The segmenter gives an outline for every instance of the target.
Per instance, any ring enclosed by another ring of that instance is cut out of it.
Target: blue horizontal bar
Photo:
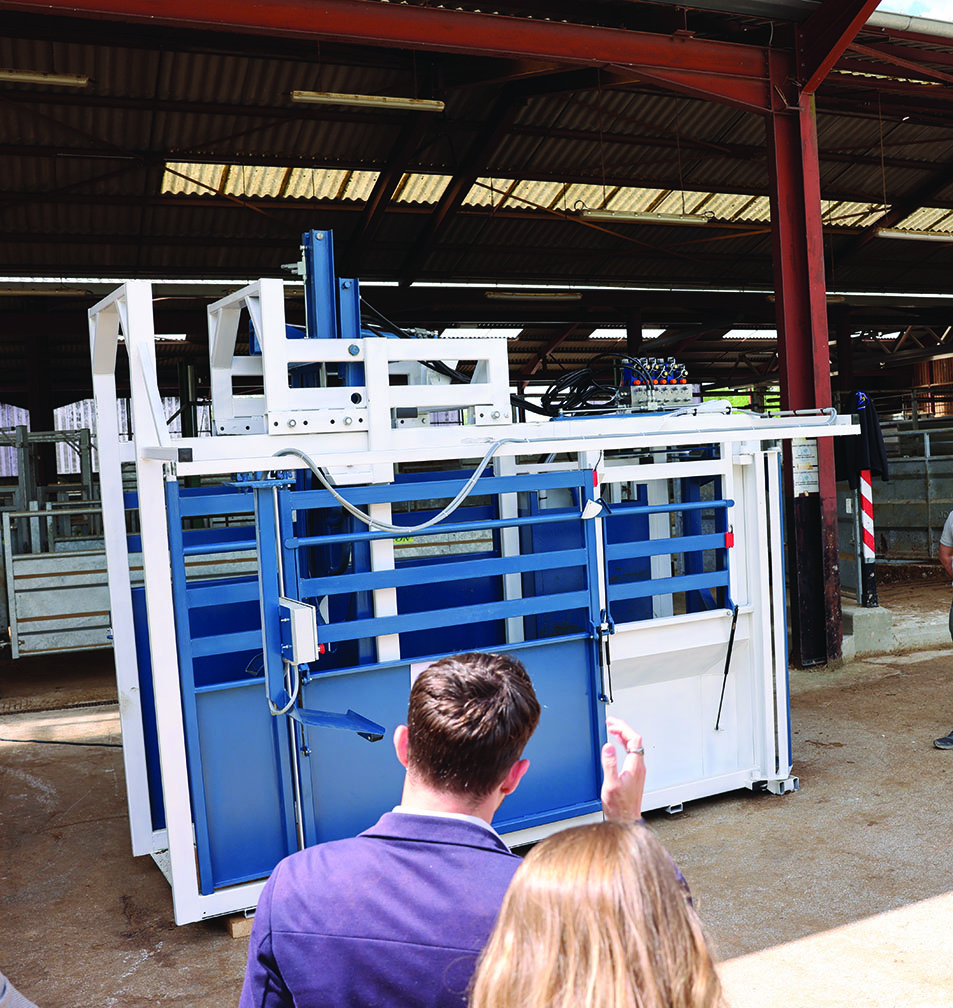
[[[315,662],[310,665],[306,681],[364,674],[382,669],[390,669],[407,665],[412,661],[434,661],[444,656],[446,652],[440,652],[429,655],[370,663],[342,668],[334,668],[322,671]],[[264,676],[260,673],[240,680],[232,680],[196,687],[193,691],[197,694],[218,692],[251,687],[261,689],[264,681]],[[517,653],[522,649],[560,643],[568,641],[589,639],[589,634],[577,633],[524,642],[515,642],[505,645],[494,646],[492,650],[497,651],[505,649],[508,654]]]
[[[180,512],[183,517],[193,517],[219,515],[250,514],[254,513],[254,496],[250,493],[239,492],[235,490],[222,491],[214,494],[191,497],[180,493],[179,504]]]
[[[190,585],[186,586],[187,605],[189,609],[196,609],[208,606],[229,604],[238,602],[255,601],[259,600],[259,586],[257,578],[250,579],[230,584]]]
[[[510,557],[494,557],[405,566],[394,569],[327,577],[305,578],[298,579],[301,597],[306,597],[438,583],[464,579],[584,566],[589,556],[584,548],[573,550],[564,550]]]
[[[666,504],[650,505],[633,505],[625,503],[613,504],[614,513],[606,516],[610,522],[613,517],[637,514],[644,514],[665,513],[714,509],[722,510],[735,505],[734,499],[720,499],[719,500],[688,502],[674,502]]]
[[[335,487],[335,489],[352,504],[430,500],[455,497],[469,477],[462,478],[381,485]],[[469,496],[483,496],[551,489],[591,486],[591,469],[508,476],[483,476],[477,481]],[[292,491],[287,497],[292,509],[336,507],[340,506],[328,490]]]
[[[264,676],[260,673],[254,676],[250,675],[241,680],[232,680],[195,687],[193,692],[197,695],[221,692],[238,689],[245,689],[251,687],[262,690],[264,680]]]
[[[222,654],[232,653],[249,650],[262,650],[262,635],[260,630],[252,630],[192,639],[191,648],[193,657],[199,657]]]
[[[606,545],[606,555],[609,560],[692,552],[709,549],[726,549],[725,532],[720,533],[646,540],[635,542],[611,543]]]
[[[409,534],[413,536],[437,535],[461,531],[478,531],[487,529],[564,522],[581,520],[580,512],[574,509],[570,511],[562,511],[531,516],[453,523],[440,523],[423,530],[411,532],[412,526],[398,532],[359,532],[337,533],[332,535],[303,537],[289,537],[284,540],[284,547],[291,549],[304,546],[311,546],[345,542],[353,542],[405,537]]]
[[[728,571],[646,580],[621,584],[611,582],[607,588],[609,602],[638,598],[643,598],[714,587],[726,587],[728,583]]]
[[[185,545],[182,551],[184,556],[197,556],[230,552],[254,551],[257,545],[255,539],[206,543],[191,545]]]
[[[519,599],[460,607],[369,618],[318,627],[319,642],[325,643],[379,636],[470,623],[485,622],[546,612],[567,611],[575,609],[588,609],[590,598],[589,591],[577,591],[524,599]]]

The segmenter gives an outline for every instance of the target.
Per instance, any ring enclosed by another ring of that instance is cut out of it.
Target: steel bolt
[[[356,356],[360,353],[360,347],[355,344],[350,344],[348,348],[349,355]]]

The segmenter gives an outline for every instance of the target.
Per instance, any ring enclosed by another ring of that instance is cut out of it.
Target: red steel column
[[[818,155],[813,96],[800,95],[796,104],[774,112],[767,119],[773,245],[782,400],[783,409],[823,408],[831,405],[830,373]],[[841,655],[842,635],[836,501],[832,438],[818,439],[818,489],[795,493],[789,457],[786,472],[788,562],[793,661],[802,666],[822,664]],[[791,93],[787,82],[778,78],[778,93]]]

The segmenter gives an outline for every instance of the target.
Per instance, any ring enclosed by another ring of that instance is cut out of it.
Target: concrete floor
[[[953,787],[953,753],[932,749],[931,739],[953,727],[952,650],[944,638],[949,585],[937,585],[932,601],[913,603],[907,588],[885,597],[901,621],[937,612],[936,647],[856,661],[837,669],[792,673],[792,716],[795,768],[802,790],[782,798],[744,791],[688,804],[681,814],[652,813],[650,821],[685,873],[722,962],[722,973],[733,1008],[773,1006],[932,1006],[948,1002],[953,982],[953,813],[948,793]],[[109,702],[108,654],[64,664],[28,660],[0,663],[0,968],[43,1008],[162,1005],[216,1008],[237,1003],[248,942],[230,938],[221,921],[175,927],[167,883],[150,860],[130,857],[116,707]],[[30,712],[45,697],[61,709]]]

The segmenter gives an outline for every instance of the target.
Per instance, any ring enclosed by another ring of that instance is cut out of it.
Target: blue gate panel
[[[406,721],[410,679],[410,665],[402,663],[348,674],[318,676],[302,686],[302,704],[305,708],[341,712],[351,709],[385,727],[386,735],[382,741],[370,742],[349,731],[314,728],[304,728],[310,754],[301,759],[305,809],[313,809],[313,819],[306,823],[306,843],[311,844],[355,835],[375,823],[380,816],[400,803],[404,771],[396,756],[392,742],[394,728]]]
[[[286,791],[278,746],[284,749],[285,722],[269,716],[263,686],[258,681],[248,686],[202,691],[195,696],[201,758],[203,787],[212,878],[203,882],[203,890],[266,877],[280,859],[296,849],[295,835],[289,833],[281,802],[275,799]]]
[[[492,825],[499,831],[513,831],[561,818],[596,811],[600,808],[601,769],[600,750],[605,737],[602,705],[597,702],[594,680],[594,657],[592,640],[581,639],[512,645],[503,650],[522,661],[532,679],[542,710],[539,726],[530,741],[524,754],[530,761],[529,770],[514,793],[505,800]],[[553,816],[553,810],[562,810],[560,815]]]

